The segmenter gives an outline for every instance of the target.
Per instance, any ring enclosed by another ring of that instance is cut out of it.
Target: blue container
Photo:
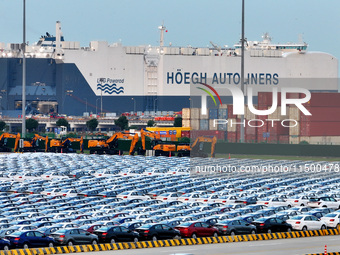
[[[218,109],[218,119],[228,119],[228,109],[224,108],[222,109]]]
[[[218,119],[218,109],[209,109],[209,119]]]

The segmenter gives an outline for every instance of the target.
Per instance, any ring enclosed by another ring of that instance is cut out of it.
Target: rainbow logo
[[[216,90],[211,86],[207,84],[203,83],[199,83],[204,86],[205,86],[211,90],[216,95],[219,100],[220,104],[222,104],[221,98],[220,97]],[[206,92],[213,100],[215,104],[216,107],[217,105],[216,101],[212,93],[208,90],[204,88],[198,87],[197,88]]]

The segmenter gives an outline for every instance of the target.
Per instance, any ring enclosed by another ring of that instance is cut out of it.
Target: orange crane
[[[211,157],[215,157],[215,147],[217,140],[217,139],[215,136],[211,137],[204,136],[196,138],[196,139],[192,145],[191,150],[191,156],[198,157],[206,157],[209,155],[203,151],[203,143],[211,143]]]
[[[90,150],[90,154],[108,154],[112,155],[119,154],[124,154],[118,148],[118,139],[120,139],[131,140],[131,144],[129,152],[129,155],[134,155],[135,147],[139,139],[139,137],[137,133],[136,134],[125,132],[119,132],[117,133],[116,133],[108,139],[106,140],[102,139],[98,140],[89,140],[88,143],[88,147]]]
[[[48,152],[65,153],[73,153],[77,152],[75,150],[71,148],[71,143],[74,142],[80,142],[80,152],[83,152],[83,139],[82,137],[80,138],[67,138],[63,140],[61,139],[51,139],[49,145],[47,149]]]
[[[48,136],[44,137],[37,134],[35,134],[35,136],[29,141],[24,141],[23,144],[23,148],[19,148],[17,141],[14,150],[15,152],[19,151],[20,152],[40,152],[44,151],[47,152],[48,146]],[[37,144],[38,139],[39,140],[44,140],[45,142],[45,150],[41,150]],[[20,140],[20,134],[17,135],[17,140]]]
[[[143,147],[138,150],[139,155],[145,155],[146,151],[146,145],[145,147],[146,141],[145,137],[149,137],[152,139],[151,142],[151,147],[155,152],[155,156],[173,156],[175,151],[176,151],[176,145],[172,144],[163,143],[161,139],[160,135],[150,131],[144,130],[142,128],[141,132],[142,146]]]
[[[17,134],[6,133],[3,133],[0,137],[0,152],[11,152],[13,148],[7,147],[7,138],[15,138],[15,147],[18,146],[19,142],[20,136],[19,134],[15,135]],[[19,135],[19,139],[18,137]]]

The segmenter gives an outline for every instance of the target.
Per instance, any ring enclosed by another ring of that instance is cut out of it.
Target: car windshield
[[[10,234],[12,236],[19,236],[24,232],[20,231],[17,231]]]
[[[257,222],[264,222],[268,219],[266,218],[260,218],[255,221]]]
[[[61,229],[55,232],[57,234],[61,233],[62,234],[67,232],[67,230],[65,229]]]
[[[187,227],[191,225],[193,223],[187,222],[181,224],[177,227]]]
[[[144,224],[146,225],[142,225],[142,226],[138,228],[143,229],[148,229],[152,227],[152,225],[148,224]]]
[[[111,228],[109,227],[102,227],[97,230],[98,231],[107,231]]]
[[[338,215],[334,214],[331,213],[324,216],[325,217],[331,217],[332,218],[337,216]]]
[[[231,221],[227,220],[219,222],[219,224],[222,224],[229,225]]]
[[[300,216],[295,216],[290,219],[294,220],[300,220],[304,217]]]

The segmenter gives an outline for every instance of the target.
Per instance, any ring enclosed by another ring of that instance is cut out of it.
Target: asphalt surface
[[[161,255],[203,255],[217,255],[236,254],[259,255],[300,255],[312,253],[323,253],[326,245],[327,245],[328,252],[340,252],[340,236],[325,236],[321,237],[314,237],[290,239],[285,239],[261,241],[257,241],[233,243],[203,245],[183,246],[152,248],[144,249],[124,250],[96,252],[84,253],[94,255],[98,254],[103,255],[115,254],[122,255],[150,255],[154,254]]]

